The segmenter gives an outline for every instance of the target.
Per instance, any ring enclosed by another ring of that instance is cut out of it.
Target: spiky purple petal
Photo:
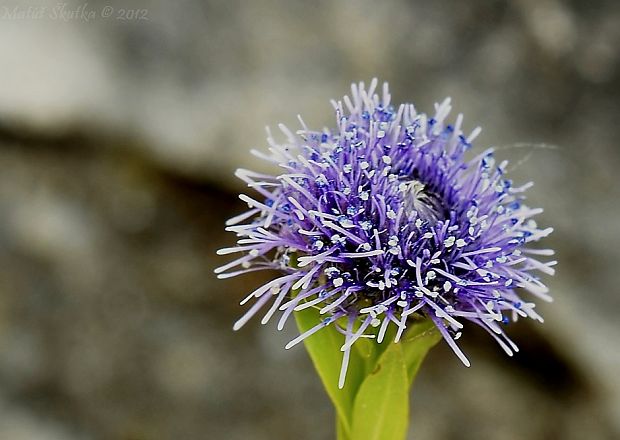
[[[534,273],[538,271],[552,275],[555,261],[541,262],[537,257],[554,255],[550,249],[529,249],[529,245],[552,232],[552,228],[539,229],[532,217],[543,211],[525,206],[523,193],[532,183],[517,188],[505,177],[506,161],[496,166],[491,149],[469,160],[465,155],[481,129],[477,128],[466,137],[461,130],[462,114],[452,126],[444,122],[451,109],[449,98],[436,106],[433,118],[417,112],[411,103],[392,108],[387,83],[377,95],[375,78],[366,90],[363,83],[352,85],[352,95],[334,104],[337,128],[312,131],[305,127],[295,134],[281,125],[286,141],[277,143],[268,130],[269,154],[253,153],[280,166],[282,174],[268,175],[240,169],[236,174],[259,196],[240,195],[250,210],[228,221],[226,229],[238,235],[238,247],[222,249],[219,254],[241,252],[242,256],[215,271],[222,278],[257,270],[276,269],[284,274],[251,293],[242,303],[255,299],[256,303],[234,326],[238,329],[265,304],[272,303],[262,323],[266,323],[275,312],[282,312],[278,325],[280,330],[293,311],[315,306],[327,319],[289,344],[287,348],[343,317],[348,317],[348,328],[337,328],[345,334],[343,373],[339,383],[343,386],[349,349],[367,328],[378,327],[377,342],[381,342],[390,323],[397,327],[396,340],[400,338],[411,315],[418,314],[429,317],[464,364],[470,364],[455,341],[461,336],[462,320],[470,321],[486,329],[509,355],[518,348],[504,333],[503,324],[520,316],[543,320],[534,310],[534,303],[522,300],[518,293],[525,289],[542,300],[550,300],[547,288]]]

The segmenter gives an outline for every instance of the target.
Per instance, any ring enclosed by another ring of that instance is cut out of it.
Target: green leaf
[[[357,440],[400,440],[405,437],[409,419],[409,380],[403,350],[401,344],[391,343],[380,357],[374,369],[367,377],[361,386],[356,397],[353,412],[353,424],[350,438]]]
[[[343,357],[343,353],[340,349],[345,341],[344,335],[337,331],[334,324],[329,325],[303,340],[307,350],[328,394],[336,409],[339,426],[338,431],[342,431],[346,434],[343,438],[349,438],[354,397],[364,376],[364,361],[357,350],[351,350],[345,385],[343,389],[338,388],[339,376]],[[294,313],[298,327],[302,333],[317,325],[323,318],[315,308],[308,308]]]
[[[375,339],[364,338],[360,338],[353,344],[352,348],[363,362],[364,372],[364,377],[368,376],[374,369],[378,358],[383,351],[385,343],[383,347],[376,343]],[[373,329],[367,329],[366,334],[372,333]]]
[[[344,389],[338,389],[338,381],[344,352],[339,350],[345,341],[344,335],[336,329],[336,325],[342,326],[342,322],[329,325],[321,329],[304,340],[306,348],[329,396],[336,409],[336,432],[338,440],[402,440],[406,434],[409,418],[409,389],[428,350],[442,338],[431,320],[409,323],[404,336],[399,343],[392,343],[396,331],[390,328],[382,345],[372,339],[360,338],[351,349],[349,364]],[[300,332],[305,332],[320,323],[324,317],[314,308],[308,308],[294,313]]]
[[[404,337],[399,343],[402,344],[404,357],[409,381],[409,387],[411,386],[428,351],[441,340],[441,335],[432,321],[429,319],[409,325]]]

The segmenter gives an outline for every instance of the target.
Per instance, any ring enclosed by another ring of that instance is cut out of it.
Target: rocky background
[[[282,350],[295,331],[291,326],[280,333],[255,321],[236,334],[230,327],[242,310],[237,303],[259,277],[217,282],[211,270],[223,261],[214,250],[235,240],[222,232],[224,219],[244,209],[234,194],[243,188],[231,175],[237,166],[257,167],[247,150],[265,145],[263,125],[283,122],[297,128],[297,112],[313,127],[332,123],[329,99],[347,93],[350,81],[388,80],[395,101],[414,101],[419,109],[431,111],[433,102],[452,95],[456,111],[465,113],[467,129],[483,125],[477,148],[497,145],[501,156],[512,160],[514,181],[536,180],[530,203],[547,208],[539,221],[557,228],[546,244],[558,250],[558,274],[549,282],[556,302],[540,305],[546,324],[518,323],[511,332],[523,351],[510,360],[484,335],[472,328],[461,339],[474,364],[466,370],[444,345],[432,351],[414,389],[411,439],[611,439],[620,437],[620,306],[618,260],[620,254],[619,113],[620,83],[620,3],[611,0],[423,1],[197,1],[0,1],[0,387],[0,438],[14,440],[333,439],[332,411],[303,349]]]

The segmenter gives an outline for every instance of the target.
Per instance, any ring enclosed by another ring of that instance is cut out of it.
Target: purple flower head
[[[241,303],[254,302],[245,315],[233,326],[237,330],[262,308],[268,308],[261,322],[266,324],[276,312],[281,313],[277,327],[281,330],[293,311],[315,306],[325,318],[320,324],[291,341],[285,348],[290,348],[315,332],[340,320],[349,323],[340,329],[345,335],[344,359],[339,386],[344,384],[349,349],[360,336],[371,336],[381,343],[389,326],[396,326],[395,343],[400,339],[410,319],[422,316],[432,320],[446,341],[465,365],[471,365],[455,341],[460,337],[464,319],[482,326],[510,356],[518,347],[505,335],[503,325],[522,316],[542,321],[532,303],[519,297],[523,289],[542,300],[550,300],[547,287],[538,279],[537,271],[552,275],[554,262],[542,262],[537,258],[553,255],[551,249],[530,249],[530,244],[551,233],[552,228],[539,229],[532,217],[543,211],[525,206],[523,193],[532,183],[516,187],[505,177],[506,161],[496,165],[491,148],[473,158],[466,157],[479,128],[467,136],[461,131],[462,115],[452,125],[445,122],[451,107],[449,98],[436,106],[433,117],[417,112],[412,103],[393,108],[386,83],[381,94],[376,93],[376,78],[366,90],[363,83],[352,85],[351,96],[333,104],[337,125],[335,130],[312,131],[304,125],[296,134],[280,125],[287,141],[278,144],[269,133],[269,154],[253,153],[280,166],[280,175],[267,175],[241,169],[236,172],[259,196],[240,195],[250,210],[228,221],[226,229],[239,235],[238,246],[219,250],[219,254],[242,253],[241,257],[215,270],[220,279],[264,269],[280,271],[279,276],[249,294]]]

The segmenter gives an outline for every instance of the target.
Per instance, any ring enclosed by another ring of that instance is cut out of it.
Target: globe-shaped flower
[[[466,137],[461,130],[462,114],[452,125],[445,122],[451,107],[449,98],[435,106],[435,116],[418,113],[411,103],[393,108],[386,83],[381,94],[374,93],[378,82],[373,80],[367,90],[362,83],[352,86],[352,95],[332,104],[336,115],[336,130],[311,131],[300,119],[303,128],[295,134],[280,125],[287,141],[278,144],[268,132],[269,154],[253,153],[281,167],[281,174],[272,176],[239,169],[236,174],[259,196],[239,196],[251,209],[227,222],[227,229],[239,235],[238,246],[219,250],[219,254],[242,253],[241,257],[215,270],[221,279],[257,270],[277,270],[281,275],[250,293],[241,303],[255,302],[233,328],[238,329],[262,308],[269,305],[262,322],[266,324],[276,312],[282,312],[277,326],[280,330],[294,311],[312,307],[318,308],[325,320],[288,343],[287,349],[328,325],[336,325],[345,335],[340,386],[344,384],[349,349],[361,337],[371,337],[381,344],[390,325],[396,326],[396,343],[412,318],[430,317],[443,337],[465,365],[471,364],[455,342],[461,335],[464,319],[483,327],[510,356],[518,347],[506,336],[502,325],[521,316],[542,321],[531,302],[520,299],[522,289],[543,300],[549,300],[548,290],[535,273],[553,274],[554,261],[541,263],[537,258],[554,254],[550,249],[530,249],[530,244],[549,234],[552,228],[540,229],[531,218],[543,210],[526,207],[523,193],[532,183],[516,187],[505,176],[506,162],[495,165],[492,148],[473,158],[466,157],[479,128]]]

